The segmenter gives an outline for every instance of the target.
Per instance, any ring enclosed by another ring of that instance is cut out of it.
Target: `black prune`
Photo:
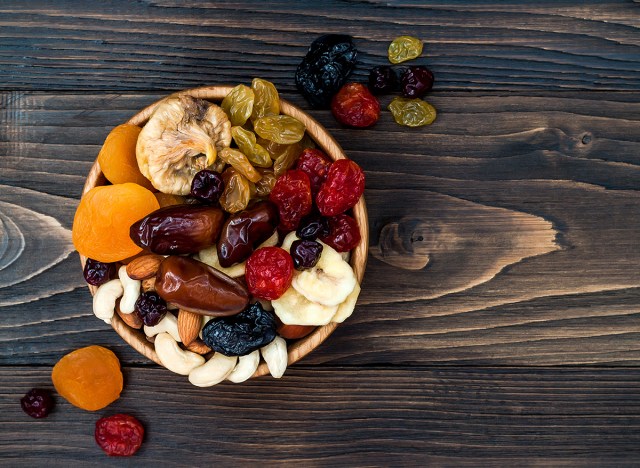
[[[397,75],[393,68],[389,66],[377,66],[372,68],[369,75],[368,87],[372,93],[377,95],[389,93],[393,91],[397,88],[398,82]]]
[[[297,87],[313,108],[329,108],[332,98],[346,82],[348,77],[355,68],[357,55],[357,50],[350,36],[330,34],[321,36],[314,41],[296,71],[295,78]]]
[[[87,258],[83,272],[84,278],[87,283],[95,286],[99,286],[105,283],[115,276],[116,272],[116,268],[114,263],[106,263]]]
[[[299,238],[307,240],[314,240],[320,237],[328,236],[330,232],[330,227],[328,218],[321,216],[318,212],[313,212],[302,219],[300,224],[296,232],[296,234]]]
[[[155,291],[148,291],[140,294],[135,304],[135,312],[145,325],[150,326],[155,326],[164,318],[168,311],[166,301],[159,296]]]
[[[217,204],[224,190],[224,183],[222,177],[219,173],[205,169],[196,173],[192,181],[190,193],[192,196],[205,203],[210,204]]]
[[[210,348],[227,356],[241,356],[246,355],[268,344],[275,339],[277,326],[274,314],[264,310],[260,303],[257,302],[248,306],[239,314],[232,316],[214,318],[208,322],[202,330],[203,340]]]
[[[403,95],[408,98],[421,98],[424,94],[432,89],[434,81],[434,75],[430,70],[423,66],[412,66],[404,70],[401,76],[401,90]]]
[[[290,249],[290,252],[293,262],[295,270],[303,270],[311,268],[317,264],[323,249],[322,244],[313,240],[298,240],[293,242]]]
[[[21,400],[21,406],[24,412],[31,417],[39,419],[48,416],[54,405],[54,401],[51,394],[48,390],[34,388],[28,392]]]

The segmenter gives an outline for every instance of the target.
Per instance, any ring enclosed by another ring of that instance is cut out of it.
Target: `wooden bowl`
[[[294,117],[305,124],[307,133],[324,152],[334,160],[347,158],[339,145],[326,129],[306,113],[288,102],[281,100],[281,113]],[[351,253],[350,263],[360,284],[362,281],[366,265],[368,250],[368,218],[363,196],[353,209],[353,215],[358,222],[361,236],[361,242]],[[333,322],[323,326],[319,327],[309,335],[288,345],[288,365],[293,364],[309,353],[323,342],[336,328],[339,324]],[[161,365],[152,343],[148,341],[142,331],[133,329],[126,325],[116,313],[111,322],[112,327],[126,342],[143,355]],[[229,93],[233,86],[208,86],[182,91],[174,94],[184,94],[218,103]],[[83,195],[96,186],[103,185],[107,182],[96,159],[89,173],[83,191]],[[148,120],[150,116],[160,101],[157,101],[131,117],[127,123],[143,126]],[[269,373],[267,366],[262,362],[253,377],[265,375]],[[90,291],[93,295],[97,287],[89,286]],[[80,256],[83,267],[87,258]]]

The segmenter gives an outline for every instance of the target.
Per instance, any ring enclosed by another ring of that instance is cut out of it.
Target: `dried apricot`
[[[118,261],[134,255],[143,250],[129,238],[129,229],[132,224],[159,208],[159,204],[153,193],[137,184],[126,183],[114,185],[95,187],[85,194],[80,203],[75,214],[72,232],[72,239],[75,247],[79,253],[92,259],[107,263]]]
[[[100,346],[93,345],[73,351],[61,358],[54,367],[52,373],[52,380],[57,392],[73,405],[85,410],[94,411],[101,409],[118,399],[123,388],[123,377],[120,367],[120,362],[113,352],[106,348]]]
[[[123,124],[114,128],[107,137],[98,155],[98,162],[106,178],[113,184],[118,184],[130,182],[138,184],[150,190],[155,190],[149,180],[141,173],[137,163],[136,152],[136,146],[138,137],[142,129],[136,125],[130,124]]]
[[[168,194],[161,192],[155,192],[154,195],[158,202],[160,207],[164,207],[173,205],[177,205],[186,203],[186,198],[180,195]]]

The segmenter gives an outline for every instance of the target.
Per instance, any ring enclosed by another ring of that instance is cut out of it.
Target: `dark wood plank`
[[[386,2],[312,1],[288,2],[213,2],[198,0],[177,3],[170,1],[121,2],[114,0],[97,2],[40,0],[29,2],[5,0],[0,7],[0,88],[7,90],[59,89],[168,90],[207,84],[232,83],[258,76],[272,80],[282,89],[293,90],[293,72],[311,41],[323,33],[347,33],[355,36],[360,52],[360,67],[353,77],[361,81],[372,66],[387,63],[386,53],[389,42],[398,35],[413,33],[425,41],[426,47],[423,60],[435,71],[438,89],[637,90],[640,85],[640,42],[638,32],[640,17],[636,4],[620,1],[551,2],[511,5],[501,2]]]
[[[640,167],[639,100],[637,93],[556,93],[552,94],[452,93],[439,92],[431,99],[442,112],[435,124],[425,129],[407,130],[393,124],[387,112],[373,130],[360,131],[341,128],[327,111],[312,112],[366,171],[372,249],[360,303],[353,317],[304,363],[362,363],[524,364],[528,365],[598,363],[636,365],[640,362],[640,333],[638,299],[640,289],[639,204]],[[9,217],[20,210],[60,226],[55,242],[39,240],[42,234],[23,217],[16,222],[29,242],[41,242],[62,255],[70,250],[68,231],[85,176],[108,130],[157,98],[160,94],[52,94],[15,92],[1,94],[0,139],[0,211]],[[98,343],[116,348],[127,362],[144,362],[101,322],[92,318],[90,298],[84,286],[74,253],[54,267],[10,288],[0,288],[0,300],[19,302],[3,309],[5,326],[0,331],[0,363],[53,363],[71,345]],[[37,251],[25,250],[23,266],[36,265]],[[285,97],[299,103],[302,98],[285,92]]]
[[[159,369],[125,369],[126,385],[122,398],[106,409],[93,413],[78,410],[58,396],[56,410],[46,420],[34,421],[23,414],[18,403],[21,395],[33,386],[51,387],[48,367],[0,368],[0,423],[3,429],[0,456],[9,465],[31,466],[44,464],[57,466],[94,463],[122,466],[123,461],[110,459],[100,452],[93,439],[94,422],[101,416],[122,412],[135,414],[146,426],[146,440],[140,451],[129,463],[160,463],[164,466],[202,465],[231,466],[253,463],[272,465],[291,464],[310,466],[415,466],[422,463],[461,465],[493,464],[562,465],[573,463],[605,465],[634,465],[640,456],[640,371],[636,369],[533,369],[527,370],[491,368],[468,369],[347,367],[326,369],[297,367],[279,381],[264,378],[241,385],[226,384],[204,390],[193,387],[184,378]]]

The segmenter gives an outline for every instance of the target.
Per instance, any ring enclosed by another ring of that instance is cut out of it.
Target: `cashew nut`
[[[269,371],[274,378],[281,378],[286,369],[288,361],[288,357],[286,341],[281,337],[277,336],[271,343],[261,348],[261,353],[268,367]]]
[[[207,323],[215,317],[211,316],[203,316],[203,321],[199,334],[199,338],[202,339],[203,339],[203,330]]]
[[[226,379],[232,382],[237,383],[243,382],[250,378],[255,372],[259,364],[260,358],[260,354],[258,350],[256,350],[249,354],[239,357],[238,363],[231,373]]]
[[[127,274],[126,269],[126,265],[124,265],[119,268],[118,275],[124,289],[124,293],[120,302],[120,309],[122,313],[128,314],[134,312],[136,301],[140,295],[141,281],[131,279]]]
[[[226,356],[221,353],[215,353],[206,363],[192,370],[189,374],[189,381],[194,385],[200,387],[207,387],[215,385],[223,381],[234,369],[238,360],[237,356]]]
[[[123,287],[121,281],[118,279],[113,279],[101,285],[97,290],[93,297],[93,311],[96,316],[109,324],[115,312],[115,308],[116,300],[123,295]]]
[[[159,334],[165,332],[169,333],[174,340],[178,342],[182,342],[181,341],[178,329],[177,318],[171,313],[167,313],[163,319],[155,326],[144,326],[144,331],[147,336],[151,337]]]
[[[189,351],[185,351],[180,348],[175,340],[167,333],[161,333],[156,336],[154,344],[157,355],[163,365],[172,372],[182,375],[189,375],[193,369],[203,365],[206,360],[200,355]]]

